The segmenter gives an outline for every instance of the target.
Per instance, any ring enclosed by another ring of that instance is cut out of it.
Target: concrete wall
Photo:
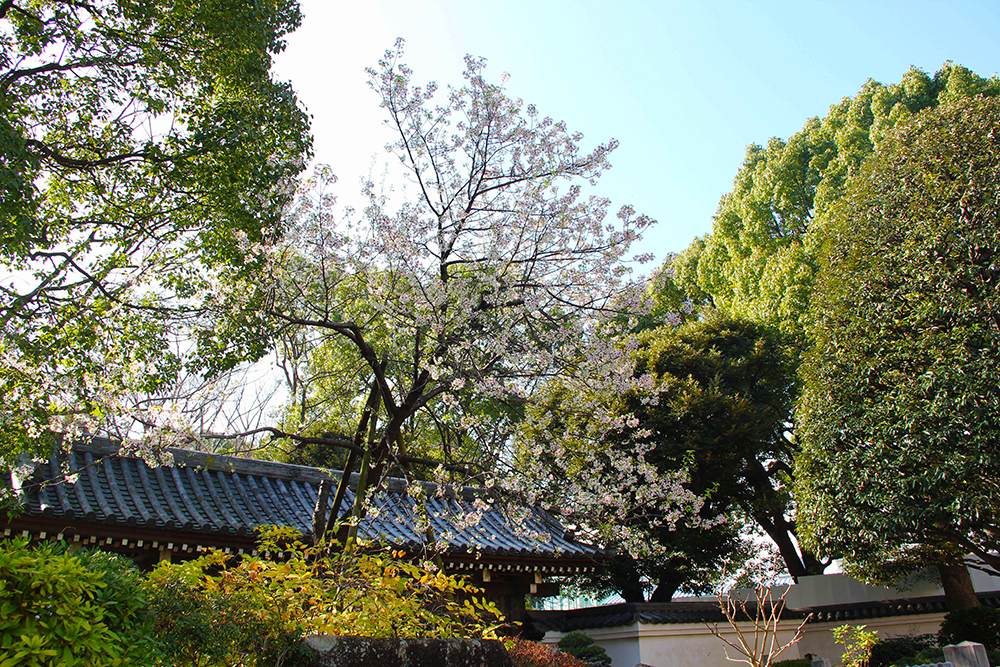
[[[703,624],[636,624],[611,628],[588,629],[584,631],[603,647],[611,658],[613,667],[633,667],[640,663],[656,667],[731,667],[734,663],[726,659],[726,645]],[[829,659],[831,665],[840,665],[844,647],[835,643],[832,630],[846,622],[807,623],[801,640],[781,652],[777,660],[788,660],[804,657],[806,653]],[[872,619],[850,622],[854,626],[864,623],[868,630],[878,630],[880,638],[909,634],[937,633],[944,614],[926,614]],[[780,624],[776,646],[780,646],[792,638],[798,622],[787,621]],[[738,644],[737,634],[730,627],[721,625],[719,629],[727,639]],[[746,622],[739,627],[746,638],[752,641],[753,633],[751,625]],[[549,633],[545,636],[544,643],[557,643],[564,633]],[[730,652],[734,658],[740,657],[730,648]]]
[[[731,667],[735,663],[728,661],[724,642],[712,634],[705,624],[636,624],[614,628],[589,629],[585,631],[598,644],[604,647],[612,660],[612,667],[633,667],[639,663],[656,667]],[[777,639],[778,647],[791,639],[797,624],[782,623]],[[720,625],[719,629],[725,637],[734,643],[739,644],[736,632],[727,625]],[[790,659],[800,657],[794,644],[783,652],[780,659]],[[739,625],[747,639],[753,642],[753,632],[750,622]],[[544,639],[545,643],[557,643],[564,633],[548,633]],[[730,654],[735,658],[741,657],[729,647]]]
[[[657,667],[729,667],[735,663],[726,660],[725,645],[721,640],[712,635],[705,624],[636,624],[612,628],[598,628],[584,630],[612,656],[613,667],[633,667],[640,663]],[[814,607],[842,604],[944,595],[940,587],[918,577],[900,587],[869,586],[842,574],[803,577],[787,591],[786,604],[791,608]],[[807,623],[802,639],[781,653],[779,660],[801,658],[807,653],[829,659],[831,665],[840,665],[844,647],[834,643],[832,629],[848,622]],[[936,613],[849,621],[852,626],[864,624],[868,630],[878,630],[880,638],[911,634],[937,633],[944,617],[944,613]],[[976,590],[980,592],[1000,591],[1000,579],[978,571],[970,571]],[[790,639],[799,622],[788,621],[780,624],[778,646]],[[543,638],[546,643],[557,643],[564,633],[549,633]],[[746,636],[753,636],[748,622],[740,625]],[[725,635],[732,641],[736,641],[736,633],[730,629]],[[722,631],[729,626],[719,626]]]
[[[910,634],[917,635],[937,632],[944,617],[944,613],[868,619],[848,622],[853,626],[864,625],[868,631],[877,630],[880,638],[886,638]],[[815,656],[829,659],[831,665],[840,665],[845,646],[834,643],[833,628],[849,623],[844,621],[825,623],[807,623],[807,631],[796,646],[800,657],[810,652]]]

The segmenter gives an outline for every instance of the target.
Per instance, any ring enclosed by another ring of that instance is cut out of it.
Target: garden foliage
[[[941,646],[969,641],[982,644],[988,649],[1000,649],[1000,609],[985,607],[975,607],[971,608],[953,610],[946,615],[939,632],[938,641]]]
[[[76,550],[48,542],[33,547],[25,537],[0,544],[0,667],[167,665],[174,667],[225,665],[281,667],[308,664],[311,653],[300,641],[305,635],[328,634],[402,638],[494,637],[494,626],[502,620],[496,607],[479,596],[480,591],[449,575],[405,560],[401,551],[327,550],[327,545],[307,546],[289,528],[264,529],[258,548],[264,556],[231,556],[216,551],[180,564],[163,563],[146,577],[126,558],[97,551]]]
[[[833,629],[834,638],[836,643],[841,644],[845,647],[842,659],[844,667],[871,667],[869,662],[872,650],[878,641],[878,630],[868,631],[865,625],[852,626],[846,624]]]
[[[902,659],[909,658],[936,646],[936,638],[932,635],[904,635],[879,640],[872,648],[869,660],[869,667],[887,667]]]
[[[593,638],[581,631],[574,631],[563,637],[558,643],[559,649],[583,661],[588,665],[597,665],[610,666],[612,661],[602,646],[596,644]]]
[[[508,640],[508,653],[513,667],[587,667],[587,663],[573,656],[546,645],[531,641],[520,639]]]
[[[327,544],[307,545],[298,540],[293,530],[287,527],[265,530],[259,544],[260,551],[277,557],[245,556],[238,559],[217,551],[183,564],[161,566],[150,577],[154,586],[186,589],[209,600],[231,600],[252,610],[260,627],[276,633],[274,639],[279,641],[284,633],[349,635],[402,638],[423,637],[492,637],[494,625],[501,616],[495,605],[478,596],[479,590],[448,574],[404,560],[402,552],[347,550],[329,550]],[[168,629],[171,618],[160,618],[161,628]]]
[[[0,650],[2,667],[67,666],[101,667],[142,663],[151,656],[152,644],[148,637],[148,622],[144,613],[145,593],[142,578],[129,562],[115,555],[82,551],[75,553],[61,544],[45,543],[31,549],[28,538],[17,538],[0,543]]]

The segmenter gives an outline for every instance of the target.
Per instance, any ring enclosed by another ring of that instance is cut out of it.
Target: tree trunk
[[[671,601],[674,594],[683,581],[683,577],[678,576],[674,577],[662,577],[657,581],[657,585],[648,601],[659,603],[667,603]]]
[[[937,564],[938,569],[947,601],[950,609],[955,610],[980,606],[974,589],[968,569],[965,565],[959,562]]]
[[[819,560],[813,552],[800,546],[802,559],[807,575],[822,575],[826,569],[826,564]]]
[[[622,584],[621,587],[620,594],[626,603],[630,603],[645,602],[644,592],[640,583],[637,578],[635,581],[629,581]]]
[[[797,584],[799,577],[810,574],[805,566],[788,530],[784,527],[778,525],[771,517],[760,512],[755,512],[753,517],[757,523],[773,541],[776,545],[790,575]]]

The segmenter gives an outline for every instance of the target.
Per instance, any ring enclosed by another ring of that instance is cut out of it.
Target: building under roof
[[[19,496],[22,512],[9,518],[0,514],[0,528],[5,536],[23,534],[38,540],[63,540],[122,553],[147,567],[160,560],[189,558],[214,547],[232,553],[254,552],[256,527],[268,524],[291,526],[310,537],[322,481],[339,482],[339,474],[316,468],[174,449],[172,465],[152,466],[141,458],[120,455],[118,442],[97,438],[75,446],[70,453],[55,452],[47,462],[35,463],[30,474],[10,473],[9,481]],[[544,578],[588,571],[598,568],[608,553],[572,538],[549,512],[537,507],[527,508],[489,503],[485,490],[465,487],[454,489],[421,482],[419,495],[402,480],[391,480],[372,498],[372,508],[359,528],[359,537],[378,541],[416,556],[426,553],[428,521],[446,571],[467,574],[516,621],[523,615],[525,594],[554,594],[559,587],[545,583]],[[344,507],[353,505],[353,491],[348,491]],[[422,507],[415,496],[424,496]]]

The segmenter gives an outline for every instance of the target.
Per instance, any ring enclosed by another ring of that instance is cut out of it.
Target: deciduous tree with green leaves
[[[976,555],[975,566],[1000,572],[1000,493],[996,481],[1000,472],[1000,377],[1000,290],[998,203],[1000,197],[1000,101],[986,96],[951,101],[906,120],[884,138],[874,156],[850,179],[844,200],[830,211],[826,245],[814,299],[814,346],[803,368],[805,390],[798,414],[803,447],[798,463],[798,495],[808,545],[845,556],[847,568],[871,580],[890,579],[918,565],[938,565],[953,607],[977,604],[967,576],[960,576],[965,553]]]
[[[696,241],[671,264],[681,286],[695,298],[709,299],[715,306],[752,320],[800,335],[807,320],[827,210],[843,196],[847,180],[898,123],[927,108],[981,94],[1000,94],[1000,79],[980,77],[964,67],[947,62],[933,77],[914,67],[896,84],[886,85],[869,80],[858,94],[832,105],[826,117],[810,119],[802,129],[787,140],[773,138],[764,145],[749,145],[745,160],[735,177],[733,190],[721,198],[711,234]],[[690,274],[697,274],[696,289],[692,289]]]
[[[301,16],[294,0],[267,0],[251,4],[229,0],[144,2],[125,0],[89,2],[4,0],[0,5],[0,333],[1,454],[7,456],[32,444],[50,446],[44,432],[94,427],[117,409],[116,399],[129,391],[149,391],[175,376],[181,360],[171,345],[177,320],[199,311],[201,298],[215,273],[250,274],[257,266],[245,247],[282,234],[282,217],[310,148],[307,116],[289,85],[271,79],[271,58],[284,47],[283,36],[298,25]]]

